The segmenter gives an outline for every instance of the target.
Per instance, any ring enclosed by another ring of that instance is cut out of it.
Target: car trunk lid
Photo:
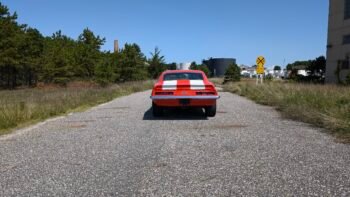
[[[164,81],[162,85],[162,90],[205,90],[206,88],[206,86],[203,80],[174,80],[170,81]]]

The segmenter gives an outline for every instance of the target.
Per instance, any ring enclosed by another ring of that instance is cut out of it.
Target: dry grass
[[[109,86],[104,88],[92,85],[90,86],[73,85],[66,88],[53,87],[47,88],[39,87],[41,88],[28,89],[9,91],[0,91],[0,135],[10,132],[12,128],[23,126],[32,123],[36,122],[72,111],[85,109],[89,107],[109,101],[117,97],[130,94],[131,93],[151,89],[154,81],[146,81],[144,82],[132,82]]]
[[[333,85],[317,85],[292,83],[272,82],[257,86],[254,81],[244,81],[246,82],[234,83],[223,86],[225,90],[247,97],[261,104],[276,106],[282,113],[286,117],[312,124],[319,127],[325,128],[341,140],[346,142],[350,142],[350,87],[346,87]]]
[[[209,78],[209,82],[210,81],[216,85],[217,86],[221,86],[223,84],[224,78],[223,77],[221,78]]]

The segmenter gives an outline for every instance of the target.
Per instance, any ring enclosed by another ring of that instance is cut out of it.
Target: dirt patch
[[[204,178],[198,181],[201,182],[207,182],[217,178],[217,177],[218,176],[215,175],[211,176]]]
[[[165,163],[156,163],[154,167],[157,168],[162,168],[167,166],[167,164]]]
[[[37,89],[46,90],[51,90],[62,89],[62,86],[61,86],[57,84],[49,83],[45,83],[39,82],[41,83],[38,83],[36,87]]]
[[[97,121],[95,120],[80,120],[78,121],[66,121],[69,123],[79,123],[77,124],[82,123],[88,123]]]
[[[209,126],[204,125],[200,127],[194,127],[193,129],[199,130],[204,129],[236,129],[249,127],[247,125],[235,124],[221,124],[219,125],[207,125]]]
[[[247,127],[247,125],[235,124],[226,124],[226,125],[224,124],[222,125],[217,125],[212,127],[215,128],[223,129],[238,128],[243,128]]]
[[[67,127],[71,128],[84,128],[87,126],[84,124],[72,124]]]
[[[350,144],[350,135],[348,134],[344,134],[346,135],[336,135],[337,138],[335,140],[336,143],[349,144]]]
[[[221,114],[225,114],[229,112],[224,111],[217,111],[216,113]]]
[[[97,117],[97,119],[112,119],[114,117],[105,116],[107,117]]]
[[[224,145],[222,148],[227,152],[235,152],[237,149],[237,147],[230,145]]]
[[[74,82],[69,82],[67,85],[67,87],[72,88],[97,88],[101,87],[101,86],[94,82],[90,81],[72,81]]]
[[[10,164],[12,165],[8,164],[6,166],[6,164],[0,168],[0,172],[2,173],[12,170],[18,166],[15,164]]]
[[[109,108],[101,108],[98,110],[121,110],[128,109],[131,107],[113,107]]]

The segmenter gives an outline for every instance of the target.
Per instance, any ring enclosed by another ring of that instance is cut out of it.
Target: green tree
[[[167,64],[166,65],[167,69],[170,70],[176,70],[177,69],[177,65],[174,61],[173,63]]]
[[[203,64],[198,66],[197,65],[197,70],[199,70],[203,71],[206,75],[208,77],[210,77],[210,71],[207,65]]]
[[[164,56],[163,56],[160,54],[161,52],[157,46],[152,54],[151,52],[151,57],[148,61],[149,67],[149,72],[151,77],[155,79],[156,78],[158,78],[161,73],[167,69],[165,65],[165,61]]]
[[[116,82],[118,77],[118,73],[114,63],[114,54],[113,54],[108,53],[104,54],[100,61],[95,68],[95,81],[104,86],[110,83]]]
[[[100,36],[95,36],[95,35],[92,31],[87,28],[86,27],[83,31],[83,33],[79,35],[78,40],[78,42],[82,43],[90,47],[90,48],[96,50],[94,51],[98,51],[102,48],[101,47],[105,42],[105,38],[101,38]]]
[[[191,63],[190,68],[192,70],[199,70],[203,71],[206,75],[208,78],[210,75],[210,71],[207,65],[204,64],[200,65],[198,65],[195,61]]]
[[[314,60],[313,59],[309,65],[308,64],[307,70],[309,70],[311,74],[311,76],[323,76],[325,72],[326,66],[326,58],[323,56],[321,56],[319,57]]]
[[[272,70],[276,71],[280,71],[281,69],[281,67],[277,65],[273,67],[275,68]]]
[[[193,61],[190,66],[190,69],[193,70],[198,70],[198,66],[196,62],[194,61]]]
[[[85,29],[84,29],[82,34],[78,37],[78,42],[76,50],[76,57],[77,65],[75,73],[76,77],[89,79],[93,77],[94,75],[95,67],[99,61],[101,56],[100,48],[105,42],[105,38],[101,38],[100,36],[95,36],[95,35],[92,31],[87,28]]]
[[[314,82],[318,83],[322,83],[324,82],[324,78],[326,63],[326,59],[323,55],[313,60],[301,61],[296,61],[293,63],[287,65],[287,70],[291,71],[291,73],[289,77],[295,80],[300,81]],[[297,75],[299,69],[304,69],[308,71],[310,75],[306,77],[300,76]]]
[[[297,66],[303,66],[308,67],[312,62],[312,60],[308,60],[306,61],[295,61],[294,63],[288,64],[286,68],[287,68],[287,70],[291,71]]]
[[[62,32],[58,31],[51,36],[45,39],[45,42],[42,62],[43,64],[41,74],[41,80],[45,82],[52,82],[61,84],[65,84],[70,81],[74,79],[75,73],[74,74],[75,69],[74,68],[76,64],[75,53],[76,42],[72,39],[62,34]]]
[[[122,81],[143,80],[149,78],[148,69],[147,71],[146,63],[146,59],[140,48],[137,44],[125,44],[124,48],[121,50],[119,59],[120,69],[120,80]]]
[[[241,81],[240,80],[241,77],[240,72],[240,68],[236,65],[238,64],[231,64],[226,71],[225,76],[224,83],[231,82]]]
[[[95,80],[102,84],[107,84],[112,82],[116,82],[138,80],[143,80],[151,77],[155,78],[166,69],[176,69],[176,63],[168,64],[165,63],[164,56],[160,55],[160,51],[157,47],[151,57],[148,61],[137,44],[126,44],[123,49],[115,53],[105,52],[101,52],[101,46],[105,43],[105,39],[95,34],[88,28],[84,29],[76,40],[65,35],[60,31],[55,32],[52,36],[45,37],[36,29],[28,27],[17,23],[17,13],[11,14],[8,8],[0,2],[0,86],[11,88],[24,84],[29,85],[34,85],[38,82],[55,83],[65,84],[70,81],[75,80]]]
[[[350,85],[350,72],[346,77],[345,82],[347,85]]]
[[[41,70],[42,58],[44,47],[44,38],[40,32],[36,29],[31,28],[27,28],[24,35],[24,39],[21,45],[20,44],[21,59],[20,63],[21,67],[21,76],[23,83],[29,86],[35,85],[38,81],[38,74]]]
[[[10,10],[0,2],[0,72],[0,80],[6,87],[10,88],[14,88],[17,84],[17,77],[20,64],[20,59],[21,57],[19,49],[20,49],[20,44],[24,37],[24,33],[25,25],[19,25],[17,22],[17,13],[12,14],[8,11]]]

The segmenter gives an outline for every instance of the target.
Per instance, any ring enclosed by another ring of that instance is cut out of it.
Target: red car
[[[208,80],[204,72],[195,70],[179,70],[173,71],[166,71],[161,74],[157,82],[154,86],[151,97],[152,101],[152,110],[155,117],[162,115],[164,108],[171,107],[189,108],[190,107],[205,108],[205,115],[209,117],[214,117],[216,114],[216,101],[220,98],[213,83]]]

